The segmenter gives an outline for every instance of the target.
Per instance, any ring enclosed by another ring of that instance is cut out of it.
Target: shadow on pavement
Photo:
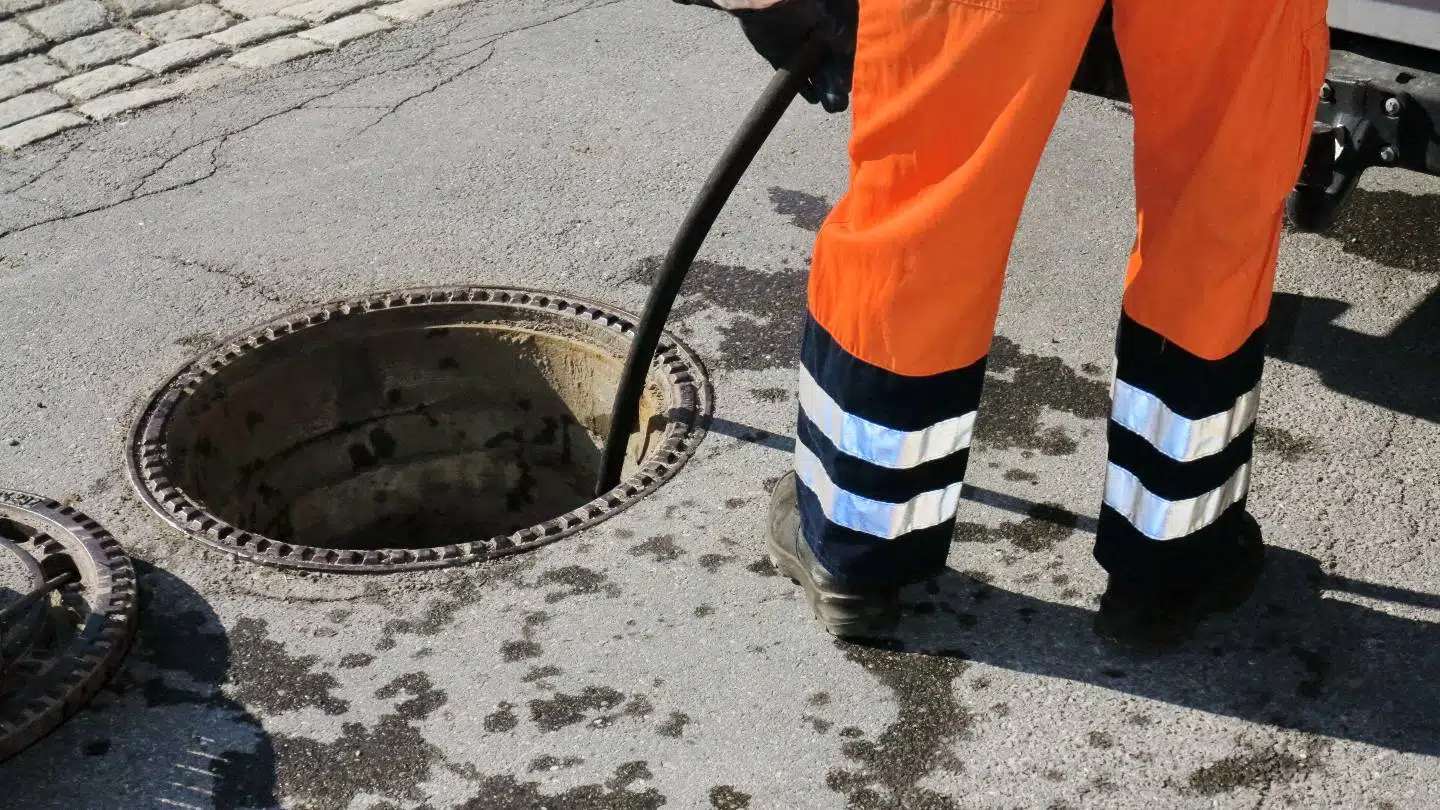
[[[1326,236],[1340,243],[1342,250],[1386,266],[1414,272],[1440,272],[1440,226],[1440,195],[1415,195],[1400,191],[1372,191],[1357,187],[1346,202],[1341,217]]]
[[[1272,357],[1316,370],[1326,386],[1339,393],[1431,422],[1440,421],[1440,292],[1439,285],[1386,336],[1376,337],[1335,325],[1335,321],[1351,307],[1345,301],[1294,294],[1277,294],[1272,302],[1267,353]],[[1420,273],[1435,273],[1440,278],[1440,195],[1412,195],[1401,192],[1370,192],[1359,188],[1347,204],[1346,213],[1330,235],[1343,250],[1389,267]]]
[[[895,639],[867,646],[867,655],[884,655],[891,669],[934,670],[924,662],[938,655],[1094,685],[1137,696],[1280,728],[1363,742],[1401,752],[1440,755],[1440,624],[1400,617],[1351,602],[1339,591],[1386,599],[1410,606],[1436,607],[1439,598],[1402,589],[1326,577],[1314,557],[1271,546],[1264,575],[1255,596],[1235,615],[1210,620],[1193,640],[1174,651],[1158,655],[1127,652],[1099,640],[1091,631],[1092,610],[1048,602],[988,585],[951,571],[906,593],[906,620]]]
[[[134,561],[141,594],[138,635],[122,670],[85,709],[45,739],[0,768],[6,796],[0,804],[9,807],[104,810],[146,807],[169,807],[232,810],[278,807],[274,746],[255,716],[220,690],[230,675],[232,654],[229,636],[204,598],[181,579],[138,558]]]
[[[1314,369],[1328,388],[1344,395],[1431,422],[1440,422],[1440,320],[1440,287],[1436,288],[1387,335],[1379,338],[1332,324],[1351,305],[1337,300],[1290,294],[1277,294],[1271,307],[1272,330],[1267,353],[1272,357]]]

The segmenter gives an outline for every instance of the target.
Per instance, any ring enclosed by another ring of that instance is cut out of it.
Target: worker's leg
[[[846,587],[888,587],[933,575],[944,567],[1010,245],[1028,186],[1098,12],[1101,0],[862,0],[852,98],[851,186],[819,231],[809,289],[810,320],[804,336],[797,464],[802,533],[821,564]]]
[[[1299,172],[1327,59],[1324,0],[1222,0],[1176,3],[1153,0],[1117,0],[1115,25],[1134,108],[1138,237],[1130,262],[1118,341],[1108,471],[1095,555],[1112,577],[1169,588],[1206,587],[1225,574],[1244,527],[1255,417],[1264,353],[1262,332],[1270,301],[1285,198]]]

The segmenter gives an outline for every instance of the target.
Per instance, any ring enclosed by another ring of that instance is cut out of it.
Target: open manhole
[[[710,413],[711,395],[701,367],[689,349],[667,334],[653,363],[621,484],[599,498],[592,495],[612,399],[634,329],[631,317],[576,298],[524,290],[467,287],[411,290],[332,303],[291,314],[234,337],[187,366],[152,397],[133,430],[130,469],[140,495],[167,521],[196,539],[256,562],[320,570],[365,571],[430,568],[486,559],[546,544],[605,518],[661,485],[693,454]]]
[[[120,666],[134,632],[137,602],[133,567],[116,540],[86,516],[52,501],[25,493],[0,489],[0,761],[8,758],[48,733],[87,702]]]

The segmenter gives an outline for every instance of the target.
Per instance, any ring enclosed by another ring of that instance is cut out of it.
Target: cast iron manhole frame
[[[258,564],[282,568],[332,572],[379,573],[433,569],[475,563],[520,553],[553,543],[623,511],[673,478],[693,455],[706,434],[713,414],[713,394],[708,376],[695,353],[671,333],[665,332],[652,366],[676,392],[678,402],[667,407],[665,433],[643,464],[608,492],[560,515],[505,535],[430,548],[338,549],[278,540],[231,524],[196,501],[169,477],[165,433],[167,422],[179,402],[234,361],[262,346],[342,318],[363,317],[372,312],[402,308],[457,304],[488,304],[586,321],[633,340],[636,317],[581,297],[525,288],[465,285],[409,288],[343,299],[299,309],[233,335],[181,368],[151,396],[132,427],[125,456],[132,487],[151,511],[180,532],[208,546]]]
[[[37,495],[0,488],[0,517],[33,531],[34,536],[22,539],[10,538],[23,548],[33,547],[43,553],[40,562],[53,555],[68,555],[80,573],[80,580],[61,587],[62,600],[82,590],[91,612],[81,620],[76,636],[53,656],[33,649],[23,653],[6,677],[24,680],[20,688],[31,694],[14,714],[0,715],[0,762],[10,758],[48,734],[87,703],[122,665],[136,631],[138,602],[135,568],[117,540],[95,521],[75,509]]]

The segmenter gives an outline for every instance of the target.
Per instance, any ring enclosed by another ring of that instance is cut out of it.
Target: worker
[[[811,0],[714,0],[735,15],[755,48],[776,67],[787,64],[810,36],[823,37],[830,54],[801,92],[833,113],[853,102],[849,188],[825,220],[815,243],[802,345],[796,466],[773,490],[769,551],[779,568],[802,586],[824,628],[841,637],[882,636],[897,620],[900,587],[936,576],[946,565],[1009,252],[1028,187],[1104,0],[859,0]],[[1137,235],[1128,263],[1118,329],[1106,467],[1094,555],[1109,577],[1094,627],[1104,637],[1134,645],[1165,645],[1187,638],[1206,615],[1239,607],[1252,592],[1264,561],[1260,529],[1246,511],[1267,317],[1281,236],[1283,202],[1301,168],[1329,52],[1325,0],[1113,0],[1114,27],[1133,106]],[[1066,297],[1070,279],[1057,272],[1052,294]]]

